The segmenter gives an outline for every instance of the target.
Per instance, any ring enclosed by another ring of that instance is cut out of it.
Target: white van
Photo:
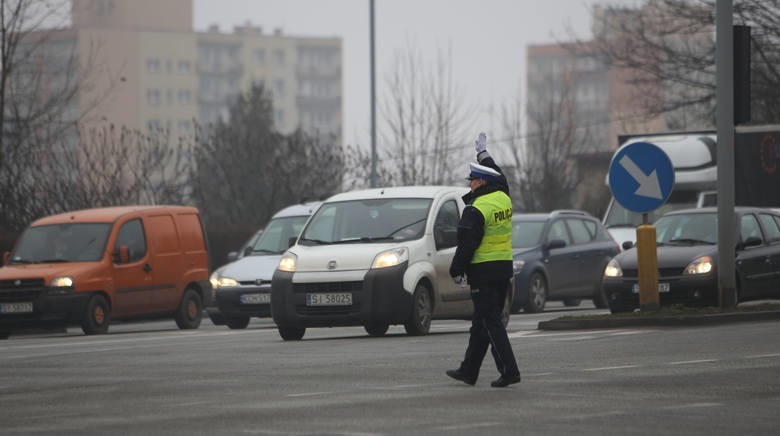
[[[391,325],[403,324],[408,335],[423,335],[427,333],[432,319],[470,319],[473,309],[468,288],[457,285],[449,275],[449,269],[457,244],[457,228],[464,205],[461,197],[469,191],[465,187],[419,186],[373,189],[339,194],[327,199],[307,223],[298,240],[283,256],[272,280],[272,315],[282,338],[286,340],[300,340],[308,327],[361,326],[372,336],[383,336]]]

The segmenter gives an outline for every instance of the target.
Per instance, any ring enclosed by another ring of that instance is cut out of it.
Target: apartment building
[[[300,127],[312,134],[335,135],[340,147],[342,132],[342,46],[340,38],[295,37],[283,35],[279,29],[269,33],[249,24],[235,27],[232,33],[223,33],[215,25],[205,32],[194,32],[193,27],[193,0],[72,0],[73,34],[80,55],[96,54],[96,65],[103,72],[94,84],[80,93],[80,101],[85,109],[94,104],[96,117],[88,117],[87,121],[108,121],[116,125],[143,131],[165,129],[173,136],[188,135],[194,132],[194,121],[206,127],[220,119],[227,120],[229,106],[239,94],[248,90],[253,84],[262,82],[273,98],[275,127],[286,134]]]

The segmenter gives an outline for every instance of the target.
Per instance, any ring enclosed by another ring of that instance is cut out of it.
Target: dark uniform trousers
[[[471,296],[474,307],[469,341],[463,362],[461,364],[460,371],[476,378],[489,345],[499,372],[503,377],[511,377],[519,374],[519,370],[504,326],[501,317],[509,285],[509,280],[499,282],[483,283],[477,288],[472,287]]]

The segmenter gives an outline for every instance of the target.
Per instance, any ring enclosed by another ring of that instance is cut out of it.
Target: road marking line
[[[690,403],[692,404],[687,404],[671,406],[667,406],[660,408],[663,410],[672,410],[685,409],[695,408],[718,407],[722,407],[726,404],[720,403]]]
[[[596,368],[587,368],[583,370],[585,371],[606,371],[611,370],[626,369],[637,368],[641,366],[639,365],[625,365],[621,366],[604,367]]]
[[[309,393],[291,394],[286,395],[286,397],[292,397],[290,398],[300,397],[313,396],[334,394],[335,392],[331,391],[329,392],[313,392]]]
[[[484,422],[480,423],[476,423],[461,425],[455,425],[449,426],[439,427],[439,429],[444,430],[463,430],[479,428],[492,427],[500,425],[499,423],[493,422]]]
[[[707,363],[716,362],[719,360],[717,359],[701,359],[701,360],[679,361],[666,363],[669,365],[683,365],[690,364]]]
[[[780,357],[780,353],[772,353],[774,354],[770,354],[758,355],[749,356],[747,357],[752,359],[755,358],[769,358]]]

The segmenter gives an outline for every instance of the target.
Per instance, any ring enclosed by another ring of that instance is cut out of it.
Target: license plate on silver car
[[[306,306],[345,306],[352,305],[352,293],[308,293],[306,296]]]
[[[241,304],[265,304],[270,303],[270,294],[244,294],[240,295],[240,300]]]
[[[24,302],[22,303],[6,303],[0,304],[0,313],[8,314],[15,313],[33,313],[33,302]]]
[[[669,283],[663,283],[659,282],[658,285],[658,292],[660,293],[664,293],[669,292],[670,288],[670,287]],[[636,294],[639,293],[639,285],[638,283],[634,283],[632,287],[632,293]]]

